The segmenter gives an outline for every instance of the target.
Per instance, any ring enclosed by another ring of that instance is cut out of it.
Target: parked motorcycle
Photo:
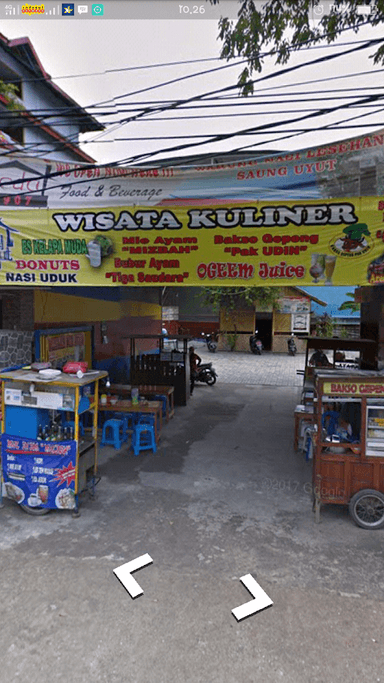
[[[295,356],[297,352],[297,348],[295,342],[294,335],[292,334],[287,341],[288,349],[288,354],[294,356]]]
[[[251,335],[249,339],[249,343],[251,352],[258,355],[261,355],[263,349],[263,345],[261,341],[257,335],[258,330],[255,330],[255,334]]]
[[[195,382],[201,382],[205,383],[210,386],[215,385],[217,378],[217,374],[215,370],[212,366],[212,362],[208,363],[202,363],[197,366],[195,373]]]
[[[214,335],[212,334],[208,334],[202,333],[203,337],[204,335],[204,340],[206,341],[208,350],[213,353],[216,352],[217,348],[217,342]]]

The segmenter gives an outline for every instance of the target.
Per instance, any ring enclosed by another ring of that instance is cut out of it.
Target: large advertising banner
[[[384,197],[355,198],[293,202],[244,202],[241,206],[219,205],[202,208],[197,206],[79,208],[72,210],[25,210],[18,212],[2,212],[0,223],[0,284],[47,285],[138,285],[228,285],[343,285],[347,284],[362,285],[384,282]]]
[[[373,285],[384,281],[384,129],[373,133],[324,146],[221,164],[186,166],[149,167],[85,166],[27,157],[18,152],[0,156],[0,285],[60,286],[65,285],[129,286],[156,285],[293,285],[332,284]]]

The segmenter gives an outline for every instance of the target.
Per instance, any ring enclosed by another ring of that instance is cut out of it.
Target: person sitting
[[[352,425],[340,416],[338,420],[338,426],[337,424],[336,432],[337,436],[339,436],[341,441],[351,441],[352,439]]]
[[[196,354],[193,346],[191,346],[189,350],[190,375],[190,396],[192,396],[194,388],[195,376],[198,365],[201,363],[201,357]]]
[[[312,355],[309,361],[309,364],[316,367],[332,367],[332,364],[331,364],[323,350],[319,349],[317,349]]]

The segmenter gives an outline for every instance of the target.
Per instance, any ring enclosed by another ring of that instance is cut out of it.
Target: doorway
[[[254,328],[258,330],[258,335],[262,342],[265,350],[272,350],[272,313],[262,313],[256,312],[256,328]]]

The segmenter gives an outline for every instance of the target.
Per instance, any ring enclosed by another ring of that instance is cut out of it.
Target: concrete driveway
[[[254,384],[248,370],[245,383],[227,383],[224,378],[224,355],[209,355],[220,375],[215,387],[196,385],[193,399],[164,427],[159,451],[134,457],[129,450],[102,449],[96,501],[84,494],[79,519],[62,510],[40,518],[30,517],[8,499],[0,513],[0,611],[1,683],[26,680],[30,683],[249,683],[373,683],[384,680],[384,620],[383,531],[364,531],[354,525],[343,507],[325,505],[320,525],[314,525],[309,488],[312,466],[293,450],[293,412],[301,387],[286,385],[272,383]],[[238,623],[230,611],[252,598],[239,579],[250,572],[273,601],[274,605]],[[134,574],[145,593],[133,601],[111,570],[147,552],[154,562]],[[248,363],[262,371],[262,365],[279,360],[249,355]],[[228,363],[240,375],[241,357],[231,353]]]

